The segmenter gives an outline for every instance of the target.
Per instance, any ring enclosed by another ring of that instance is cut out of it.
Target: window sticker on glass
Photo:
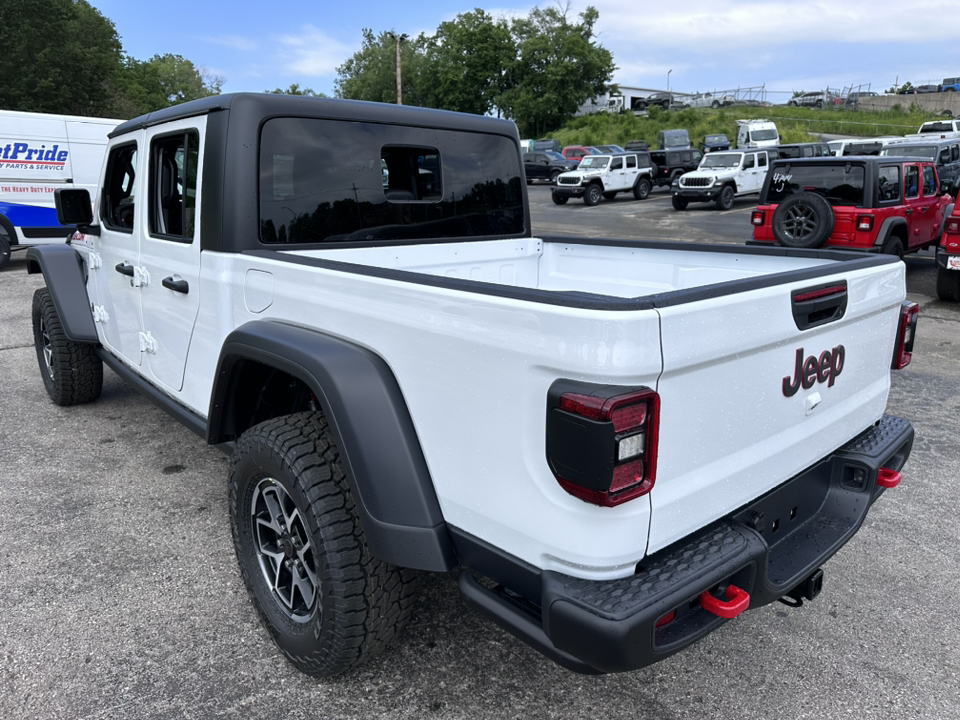
[[[293,175],[294,169],[294,156],[288,155],[273,155],[273,193],[275,197],[289,197],[295,194]]]

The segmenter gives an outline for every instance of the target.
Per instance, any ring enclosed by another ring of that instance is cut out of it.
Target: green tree
[[[422,34],[416,39],[399,40],[396,33],[387,31],[375,36],[372,30],[364,28],[361,49],[337,69],[338,78],[334,81],[336,97],[379,102],[397,103],[396,84],[397,42],[400,42],[402,91],[404,104],[419,105],[424,104],[420,88],[420,70],[423,64],[424,49],[429,39]]]
[[[913,86],[911,82],[907,81],[898,87],[896,85],[889,88],[886,92],[889,94],[896,94],[899,92],[909,91],[913,90]]]
[[[168,104],[172,105],[208,96],[220,94],[224,79],[219,76],[212,76],[204,70],[196,67],[193,62],[179,55],[165,54],[155,56],[147,62],[155,69],[161,90]]]
[[[277,88],[273,90],[265,90],[264,92],[271,94],[280,94],[297,96],[314,97],[324,98],[327,97],[324,93],[318,93],[309,88],[301,88],[298,83],[293,83],[286,89]]]
[[[497,20],[480,9],[459,15],[454,20],[442,23],[437,32],[426,44],[421,83],[425,91],[426,106],[484,115],[496,109],[505,87],[507,69],[515,54],[515,46],[506,20]]]
[[[595,42],[594,27],[600,13],[589,5],[575,24],[568,20],[569,4],[563,7],[534,8],[528,17],[514,20],[511,27],[517,50],[515,60],[507,72],[506,90],[500,95],[498,106],[516,122],[522,135],[536,137],[562,126],[586,100],[605,93],[615,68],[612,53]]]
[[[0,56],[0,107],[26,111],[102,116],[109,115],[116,93],[116,84],[123,67],[122,47],[113,23],[84,0],[3,0],[0,4],[0,26],[7,41]]]

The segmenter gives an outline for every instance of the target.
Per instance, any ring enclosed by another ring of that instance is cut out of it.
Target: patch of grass
[[[738,119],[767,118],[777,123],[782,143],[805,142],[818,139],[823,133],[873,137],[914,133],[924,121],[939,119],[936,114],[922,111],[914,104],[906,110],[898,104],[888,111],[855,111],[841,108],[755,107],[741,106],[717,109],[685,109],[678,111],[665,111],[658,107],[651,107],[646,117],[623,114],[598,113],[576,118],[559,130],[549,135],[564,145],[625,144],[632,140],[644,140],[653,148],[660,130],[682,128],[688,130],[694,145],[699,144],[705,134],[723,133],[735,142]]]

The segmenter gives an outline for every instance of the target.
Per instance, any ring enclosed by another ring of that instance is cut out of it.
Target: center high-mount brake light
[[[919,309],[916,303],[904,301],[901,306],[901,310],[899,318],[897,337],[891,367],[897,370],[905,368],[911,361]]]
[[[547,460],[559,484],[570,494],[592,504],[611,507],[648,493],[655,483],[659,418],[659,395],[648,388],[627,389],[559,381],[550,391],[547,422]]]

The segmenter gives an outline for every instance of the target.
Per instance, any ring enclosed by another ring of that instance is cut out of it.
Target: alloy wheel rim
[[[783,229],[788,236],[794,239],[803,239],[811,235],[815,228],[816,224],[815,214],[810,207],[803,205],[798,205],[793,207],[789,208],[783,223]]]
[[[41,337],[42,350],[45,366],[45,370],[50,379],[54,380],[54,373],[52,363],[52,344],[49,333],[46,327],[43,317],[40,317],[39,329]]]
[[[284,613],[294,620],[303,622],[311,618],[320,605],[321,589],[317,576],[315,555],[311,537],[299,508],[283,487],[272,478],[263,478],[256,487],[250,504],[250,518],[257,558],[264,580]]]

